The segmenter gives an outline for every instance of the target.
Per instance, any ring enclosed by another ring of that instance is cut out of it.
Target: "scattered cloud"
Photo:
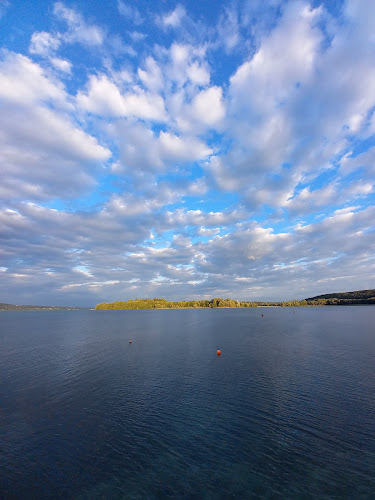
[[[50,33],[46,32],[34,32],[31,38],[29,49],[30,54],[36,54],[45,56],[50,55],[51,51],[53,53],[60,47],[61,41],[58,37],[54,36]]]
[[[93,165],[105,162],[112,155],[107,148],[99,145],[97,139],[82,130],[71,115],[75,111],[63,85],[50,77],[40,66],[23,55],[8,53],[0,64],[0,95],[3,102],[3,112],[0,116],[0,156],[3,167],[3,181],[0,189],[1,197],[8,200],[15,199],[35,200],[77,196],[95,183],[92,169]]]
[[[182,5],[178,4],[174,10],[167,14],[162,17],[162,23],[164,27],[169,28],[167,27],[175,28],[179,27],[182,19],[186,14],[185,8]]]
[[[163,121],[166,117],[165,113],[164,102],[161,96],[151,93],[139,88],[132,92],[121,93],[118,87],[105,75],[96,76],[92,74],[87,86],[87,93],[80,91],[77,95],[77,101],[78,105],[89,112],[107,116],[120,117],[125,117],[130,116],[159,121]]]
[[[67,7],[61,2],[56,2],[54,5],[54,12],[55,16],[64,21],[67,25],[68,30],[61,35],[65,42],[73,43],[76,42],[94,46],[103,44],[104,34],[103,29],[99,26],[94,24],[90,24],[86,22],[81,14],[75,10]]]
[[[17,43],[9,26],[4,30],[0,61],[0,162],[2,166],[0,218],[2,297],[3,302],[93,305],[97,302],[148,296],[162,296],[172,299],[221,296],[243,299],[275,300],[301,298],[315,294],[374,287],[375,118],[374,18],[370,1],[350,0],[335,8],[328,2],[315,3],[301,0],[213,4],[208,11],[204,5],[168,4],[168,8],[120,0],[104,17],[102,5],[92,5],[89,18],[82,9],[57,1],[36,21],[28,44]]]
[[[112,129],[113,136],[119,145],[120,155],[119,157],[120,161],[115,167],[116,172],[129,171],[134,174],[146,172],[164,172],[167,168],[175,170],[182,164],[188,162],[190,163],[206,159],[213,151],[202,141],[197,138],[186,135],[179,136],[170,132],[166,132],[162,131],[157,135],[149,128],[140,123],[136,123],[131,120],[123,120],[116,123],[116,127]]]
[[[224,47],[227,54],[229,54],[243,41],[241,35],[237,9],[226,7],[219,20],[218,28],[218,34],[220,41]]]
[[[71,70],[72,64],[67,60],[54,57],[55,58],[51,58],[50,60],[53,66],[57,69],[65,73],[71,73]]]
[[[128,5],[130,4],[123,2],[125,1],[118,0],[118,10],[120,14],[129,20],[134,24],[137,26],[143,24],[144,22],[144,18],[138,8],[134,6]]]

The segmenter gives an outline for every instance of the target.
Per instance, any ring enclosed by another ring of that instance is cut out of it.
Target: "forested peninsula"
[[[322,295],[300,300],[294,300],[282,302],[246,301],[241,301],[230,299],[214,298],[210,300],[175,301],[168,301],[162,298],[144,299],[139,299],[124,301],[119,301],[108,303],[101,303],[96,305],[96,310],[117,310],[140,309],[173,309],[196,308],[225,308],[272,307],[289,307],[312,306],[346,305],[365,304],[375,304],[375,289],[371,290],[363,290],[351,292],[346,292]]]

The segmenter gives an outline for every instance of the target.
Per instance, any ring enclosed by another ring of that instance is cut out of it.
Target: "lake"
[[[253,498],[292,499],[375,499],[375,306],[335,306],[329,307],[128,311],[31,311],[0,312],[0,498],[114,499],[249,499]]]

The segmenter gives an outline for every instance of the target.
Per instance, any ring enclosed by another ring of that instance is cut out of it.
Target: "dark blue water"
[[[201,499],[232,498],[375,499],[375,306],[240,309],[219,310],[0,312],[0,498],[94,499],[98,498]],[[218,348],[223,352],[220,358],[215,354]]]

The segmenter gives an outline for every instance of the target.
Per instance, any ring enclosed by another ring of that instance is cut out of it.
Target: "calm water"
[[[375,306],[315,308],[268,308],[232,310],[1,312],[0,318],[0,498],[22,498],[94,499],[98,498],[193,499],[267,498],[290,499],[375,498]],[[218,348],[223,352],[221,358],[215,354]]]

